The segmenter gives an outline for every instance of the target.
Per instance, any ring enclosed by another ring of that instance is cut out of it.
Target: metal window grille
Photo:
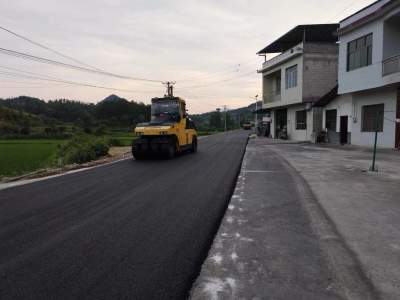
[[[300,111],[296,111],[296,130],[303,130],[307,129],[307,110],[304,110]]]
[[[376,122],[377,113],[379,112],[380,116],[379,120],[378,129],[379,132],[383,132],[384,107],[384,104],[376,104],[378,105],[373,105],[363,106],[362,109],[362,132],[375,132]]]
[[[325,128],[328,130],[326,131],[331,131],[336,132],[337,124],[337,110],[335,109],[331,110],[326,110],[326,117]]]

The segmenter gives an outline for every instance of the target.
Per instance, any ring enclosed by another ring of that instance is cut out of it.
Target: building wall
[[[319,50],[322,51],[317,53],[311,52],[304,53],[303,74],[303,102],[315,102],[326,94],[337,85],[338,71],[338,55],[339,47],[337,44],[329,45],[336,50],[335,54],[324,52],[324,48]]]
[[[388,78],[382,78],[382,62],[389,53],[393,53],[397,46],[397,41],[400,37],[399,31],[388,31],[384,35],[384,30],[385,26],[384,21],[392,17],[400,12],[400,7],[398,6],[385,15],[347,33],[340,36],[339,59],[339,71],[338,75],[339,89],[339,94],[347,93],[369,89],[380,87],[387,84],[400,81],[400,74],[391,75],[390,82],[388,82]],[[369,34],[373,33],[373,42],[372,64],[368,66],[357,69],[351,71],[347,71],[347,51],[348,43],[356,39]],[[386,48],[384,55],[384,44],[390,44],[390,48]],[[341,27],[346,25],[341,23]],[[384,43],[384,37],[386,37],[386,41]],[[395,41],[393,45],[391,41]],[[358,16],[355,20],[359,18]],[[394,34],[390,36],[389,34]]]
[[[400,11],[398,15],[398,16],[391,18],[384,23],[384,27],[383,50],[383,60],[384,60],[391,57],[395,55],[399,55],[400,53],[400,34],[399,35],[400,27]],[[396,34],[399,38],[392,38],[396,36]]]
[[[348,132],[352,132],[351,131],[353,120],[353,99],[352,94],[342,94],[344,95],[340,95],[330,102],[330,103],[323,107],[322,127],[323,127],[324,131],[326,127],[326,110],[338,109],[337,110],[336,132],[340,132],[340,117],[343,116],[347,116],[349,117],[348,122]]]
[[[308,109],[307,114],[307,129],[305,130],[296,130],[296,111],[300,111],[305,109],[305,104],[298,104],[300,105],[296,105],[288,107],[288,112],[287,116],[288,126],[287,124],[288,132],[288,138],[289,140],[298,141],[309,141],[313,140],[311,135],[313,132],[313,111]]]
[[[307,130],[296,130],[296,111],[305,110],[305,104],[299,104],[285,107],[279,107],[279,109],[286,108],[287,110],[287,126],[288,140],[301,141],[311,141],[312,137],[314,122],[313,120],[314,116],[312,109],[307,111]],[[273,138],[278,138],[275,135],[275,109],[272,109],[270,114],[271,126],[271,134]],[[318,115],[321,116],[321,114]]]
[[[270,108],[280,106],[293,104],[298,103],[302,101],[303,73],[303,56],[296,56],[263,74],[263,96],[265,96],[269,93],[275,90],[275,72],[280,70],[281,74],[281,101],[270,103],[263,103],[263,108]],[[286,80],[285,75],[286,69],[297,64],[298,68],[297,86],[286,90]],[[274,76],[267,76],[273,73],[274,73]]]
[[[391,0],[383,0],[379,1],[376,1],[376,3],[373,3],[371,6],[367,7],[360,12],[353,16],[351,16],[347,18],[343,21],[340,23],[341,27],[344,27],[352,23],[357,20],[366,16],[377,10],[380,7],[386,3],[390,1]]]
[[[339,62],[339,71],[338,76],[339,88],[338,93],[341,94],[357,91],[373,88],[381,86],[382,70],[383,31],[383,20],[381,18],[375,20],[340,37]],[[351,71],[347,71],[347,51],[348,43],[356,39],[369,34],[373,32],[372,51],[372,64],[368,66],[357,69]]]
[[[356,122],[352,124],[352,145],[370,146],[373,147],[375,134],[374,132],[362,132],[362,106],[376,104],[384,104],[384,111],[383,132],[378,132],[378,141],[377,146],[383,148],[394,148],[395,144],[395,124],[394,122],[396,113],[397,87],[383,87],[377,89],[355,93],[353,94],[354,106],[354,114],[356,117]]]

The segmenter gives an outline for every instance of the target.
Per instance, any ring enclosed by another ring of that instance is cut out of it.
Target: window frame
[[[383,132],[384,120],[384,103],[380,103],[378,104],[366,105],[362,106],[361,125],[361,132],[375,132],[376,128],[375,129],[376,121],[376,115],[378,111],[381,112],[379,120],[378,128],[378,132]],[[367,117],[365,116],[366,112],[365,110],[367,109],[371,109],[373,107],[379,107],[380,109],[372,113],[373,112],[368,112],[369,116]]]
[[[297,64],[295,65],[294,65],[285,69],[285,87],[286,91],[288,89],[297,87],[298,81],[297,79],[298,75],[298,64]]]
[[[276,79],[276,84],[275,89],[276,87],[276,93],[281,93],[281,88],[282,80],[281,76],[277,76]]]
[[[328,132],[337,132],[337,109],[328,109],[330,110],[325,110],[325,127]],[[329,119],[328,118],[328,114],[334,114],[334,119],[331,115]],[[332,126],[335,129],[333,130],[332,131]],[[328,125],[329,123],[329,127]]]
[[[369,34],[359,37],[347,43],[346,60],[346,65],[347,72],[355,70],[372,65],[373,43],[373,33],[369,33]]]
[[[304,110],[296,111],[295,118],[296,131],[297,130],[307,130],[307,111],[306,109]],[[301,113],[304,115],[302,116],[301,117],[303,122],[300,123],[299,120],[299,113]]]

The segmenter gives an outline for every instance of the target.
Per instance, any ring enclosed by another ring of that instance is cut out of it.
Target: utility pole
[[[257,112],[255,115],[255,131],[257,131]],[[255,96],[256,100],[256,112],[258,109],[258,99],[257,101],[258,95]]]
[[[168,97],[173,97],[173,85],[177,82],[162,82],[162,83],[167,89],[167,93]]]
[[[227,105],[223,105],[225,114],[225,133],[226,131],[226,119],[227,113],[226,115],[227,111],[226,112]]]

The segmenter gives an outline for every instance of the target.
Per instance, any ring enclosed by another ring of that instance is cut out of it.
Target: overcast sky
[[[291,1],[287,0],[273,1],[269,0],[251,1],[236,0],[226,1],[163,1],[149,0],[143,1],[129,0],[70,0],[66,1],[52,0],[1,0],[0,25],[32,40],[87,64],[114,74],[160,81],[177,80],[175,94],[187,100],[190,113],[200,113],[212,110],[225,104],[232,108],[247,106],[253,101],[250,97],[261,94],[261,75],[256,73],[265,59],[256,55],[258,51],[297,25],[301,24],[337,22],[374,1],[368,0],[315,0]],[[80,83],[133,91],[129,92],[115,91],[79,86],[64,86],[49,82],[0,74],[0,98],[27,95],[47,100],[64,98],[96,103],[112,93],[127,99],[149,103],[152,97],[161,96],[166,92],[160,82],[138,82],[75,71],[0,54],[0,66],[16,69]],[[77,64],[8,33],[0,29],[0,47],[69,64]],[[0,72],[22,73],[0,68]]]

